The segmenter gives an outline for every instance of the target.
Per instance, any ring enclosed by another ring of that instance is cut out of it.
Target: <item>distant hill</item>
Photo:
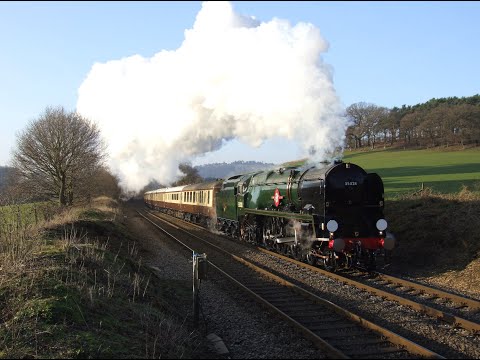
[[[271,163],[267,163],[252,161],[236,161],[231,163],[217,163],[195,166],[195,169],[197,169],[200,176],[206,180],[210,180],[220,178],[226,178],[237,174],[241,174],[251,172],[268,169],[276,164]]]

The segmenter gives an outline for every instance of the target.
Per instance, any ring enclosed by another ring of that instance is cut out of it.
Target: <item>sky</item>
[[[174,168],[178,162],[188,160],[195,165],[225,161],[250,160],[279,163],[300,158],[315,144],[327,142],[326,147],[318,146],[313,152],[322,155],[342,140],[339,136],[347,124],[338,116],[338,111],[354,103],[365,102],[387,107],[418,104],[433,98],[470,96],[480,93],[480,73],[478,66],[480,55],[480,2],[418,1],[411,2],[235,1],[213,7],[211,3],[193,2],[114,2],[7,2],[0,2],[0,166],[9,164],[19,134],[49,106],[62,106],[69,111],[79,111],[102,125],[110,145],[113,171],[125,174],[138,173],[148,167],[171,178],[173,173],[162,168],[161,159],[172,158],[167,167]],[[166,124],[154,119],[171,115],[170,123],[181,129],[170,138],[155,137]],[[192,132],[195,125],[216,127],[226,123],[229,130]],[[137,188],[146,180],[138,177],[123,183]],[[183,145],[187,135],[196,139],[188,149]],[[137,128],[151,126],[147,134]],[[118,107],[113,113],[105,104]]]

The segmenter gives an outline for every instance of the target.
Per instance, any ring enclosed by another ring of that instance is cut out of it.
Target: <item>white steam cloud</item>
[[[160,51],[149,59],[138,55],[94,65],[79,89],[77,111],[98,124],[108,144],[111,169],[120,176],[122,186],[129,190],[139,190],[153,178],[166,185],[178,175],[178,163],[220,148],[223,140],[236,138],[252,146],[259,146],[266,138],[281,137],[296,141],[309,154],[319,161],[343,144],[347,120],[341,116],[343,110],[334,88],[329,67],[322,62],[320,55],[329,47],[313,24],[301,23],[293,26],[286,20],[274,19],[268,22],[261,22],[235,13],[230,2],[204,2],[192,29],[185,30],[185,40],[176,51]]]

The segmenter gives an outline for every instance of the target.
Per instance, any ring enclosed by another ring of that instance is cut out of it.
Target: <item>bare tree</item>
[[[458,114],[458,120],[455,129],[455,133],[458,137],[461,145],[465,147],[465,143],[473,143],[478,144],[480,140],[480,107],[468,104],[463,104],[458,106],[456,110]]]
[[[355,148],[359,148],[363,146],[362,140],[366,139],[368,146],[375,147],[377,135],[381,131],[380,123],[388,116],[389,110],[386,108],[369,103],[361,102],[350,105],[346,110],[346,114],[354,124],[347,129],[347,137],[353,138]]]
[[[91,180],[84,184],[85,186],[81,188],[81,191],[87,198],[91,198],[104,195],[114,199],[119,199],[122,192],[122,190],[119,185],[119,177],[113,174],[105,167],[99,167],[91,179]]]
[[[352,104],[346,109],[346,114],[352,122],[352,126],[347,129],[347,136],[354,140],[354,148],[356,149],[362,147],[362,140],[367,132],[366,121],[367,123],[366,117],[367,115],[365,110],[368,105],[363,102]]]
[[[67,113],[62,107],[47,107],[45,113],[30,123],[26,130],[17,136],[17,148],[13,154],[13,166],[19,170],[24,184],[38,196],[56,196],[61,205],[72,205],[75,192],[92,178],[102,164],[105,157],[105,146],[101,139],[98,127],[93,123],[74,112]]]

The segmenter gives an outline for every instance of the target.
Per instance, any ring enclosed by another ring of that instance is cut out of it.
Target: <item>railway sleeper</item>
[[[350,340],[347,342],[343,340],[338,342],[334,340],[329,341],[330,344],[336,347],[340,346],[345,347],[351,346],[366,345],[382,345],[391,343],[388,340],[384,339],[380,339],[377,337],[371,339],[367,339],[363,338],[355,340]]]
[[[345,324],[344,319],[336,318],[322,318],[320,319],[316,318],[318,319],[305,320],[301,320],[302,325],[306,326],[310,329],[316,329],[317,326],[323,327],[323,326],[328,324],[342,323]],[[329,324],[329,327],[327,328],[331,328]]]
[[[294,316],[295,319],[298,319],[298,321],[307,322],[310,320],[308,319],[315,319],[311,321],[316,321],[316,319],[321,319],[325,317],[329,316],[333,313],[329,312],[317,311],[314,310],[315,311],[310,313],[308,312],[302,313]],[[311,311],[313,311],[312,310],[308,310]]]
[[[346,332],[341,332],[337,330],[339,329],[328,329],[317,334],[320,336],[324,339],[329,339],[329,343],[331,341],[338,340],[342,338],[349,338],[349,339],[356,336],[365,337],[367,336],[365,332],[365,330],[359,328],[356,330],[354,330]],[[374,334],[373,334],[369,336],[376,336],[378,339],[378,335]]]
[[[333,330],[331,329],[340,330],[344,330],[348,331],[350,329],[357,329],[359,325],[355,324],[352,324],[346,323],[344,319],[340,319],[336,322],[340,322],[341,323],[335,325],[335,324],[328,323],[328,324],[309,327],[309,330],[318,333],[319,336],[322,336],[322,334],[317,332],[321,331],[320,332],[324,330]]]
[[[365,350],[354,351],[356,352],[350,356],[353,358],[371,358],[373,357],[384,358],[384,355],[389,354],[398,353],[402,353],[409,352],[406,350],[401,348],[390,347],[386,348],[381,348],[381,351]]]

